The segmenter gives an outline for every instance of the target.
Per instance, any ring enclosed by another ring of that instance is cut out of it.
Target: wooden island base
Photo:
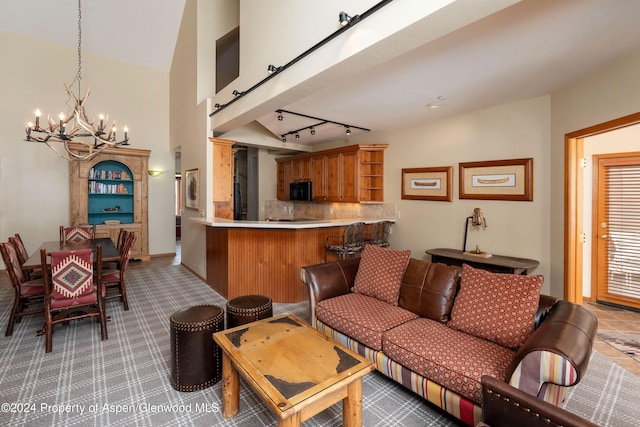
[[[207,283],[227,300],[243,295],[258,294],[270,297],[274,302],[291,303],[308,300],[308,291],[302,284],[299,277],[300,267],[324,262],[326,237],[340,235],[342,226],[296,229],[266,228],[213,227],[207,226],[206,244],[207,250]]]

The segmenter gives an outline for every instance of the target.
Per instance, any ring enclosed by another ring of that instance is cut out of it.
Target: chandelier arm
[[[44,143],[60,156],[68,160],[89,160],[109,148],[115,148],[121,145],[129,145],[128,132],[127,126],[124,130],[124,139],[116,141],[116,124],[115,119],[106,134],[104,124],[109,122],[108,114],[106,121],[101,113],[98,130],[94,127],[95,117],[90,121],[84,108],[90,94],[89,88],[81,99],[82,61],[82,0],[78,0],[78,66],[77,73],[73,81],[68,85],[63,85],[69,97],[67,103],[71,112],[66,118],[62,113],[58,121],[47,114],[47,122],[48,128],[40,126],[40,109],[36,110],[35,126],[30,121],[25,129],[27,141]],[[71,89],[76,81],[78,85],[78,92],[76,96]],[[64,151],[56,147],[54,143],[62,143]],[[86,152],[82,154],[76,151],[80,147]],[[74,103],[73,109],[69,104],[71,99]]]

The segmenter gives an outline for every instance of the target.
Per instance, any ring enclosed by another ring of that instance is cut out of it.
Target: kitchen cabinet
[[[383,143],[373,145],[355,145],[313,153],[309,153],[277,159],[277,194],[278,200],[289,200],[288,188],[290,182],[297,180],[308,180],[312,182],[313,201],[325,202],[364,203],[379,203],[384,201],[383,195],[384,173],[384,150],[388,145]]]
[[[212,185],[213,207],[214,209],[213,216],[220,218],[234,219],[234,186],[233,182],[234,168],[234,157],[236,150],[233,146],[235,142],[234,141],[215,138],[208,138],[213,144],[213,156],[212,160],[213,170],[213,181]]]

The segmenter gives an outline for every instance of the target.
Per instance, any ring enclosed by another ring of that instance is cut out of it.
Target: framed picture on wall
[[[184,179],[185,183],[185,207],[189,209],[199,210],[199,168],[191,169],[185,171]]]
[[[520,159],[459,163],[459,199],[465,199],[528,201],[533,201],[533,158]]]
[[[402,169],[402,199],[417,200],[446,201],[452,202],[452,184],[453,166],[446,166],[444,167],[412,168]]]

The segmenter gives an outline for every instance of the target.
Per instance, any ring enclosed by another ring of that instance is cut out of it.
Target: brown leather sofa
[[[551,427],[555,426],[572,427],[597,427],[597,425],[563,409],[528,394],[511,386],[503,381],[484,375],[481,380],[482,384],[482,395],[483,421],[476,427],[511,427],[515,426],[538,427]]]
[[[454,331],[456,343],[451,342],[448,324],[459,286],[458,269],[411,258],[402,278],[397,306],[367,299],[352,292],[361,259],[355,258],[302,267],[300,271],[301,280],[309,288],[309,302],[310,324],[322,332],[374,362],[379,371],[469,425],[474,426],[482,421],[481,395],[481,376],[490,374],[538,398],[558,404],[563,400],[568,387],[575,385],[586,372],[597,327],[597,320],[589,311],[580,306],[548,296],[540,295],[535,321],[535,329],[520,348],[505,350],[496,345],[458,331]],[[451,377],[449,367],[467,363],[476,364],[457,373],[459,384],[445,384]],[[416,339],[431,341],[428,354],[415,354]],[[342,301],[342,310],[327,318],[324,307],[328,304],[339,305]],[[494,352],[503,354],[501,374],[496,375]],[[398,347],[405,345],[410,358],[400,363]],[[414,323],[420,326],[398,335],[398,330]],[[427,365],[443,374],[430,376]],[[411,369],[406,366],[419,357],[420,362]],[[458,353],[450,360],[452,349],[457,349]],[[393,348],[389,345],[390,337],[395,339]],[[471,355],[473,348],[483,348]],[[353,328],[346,321],[354,322]]]

